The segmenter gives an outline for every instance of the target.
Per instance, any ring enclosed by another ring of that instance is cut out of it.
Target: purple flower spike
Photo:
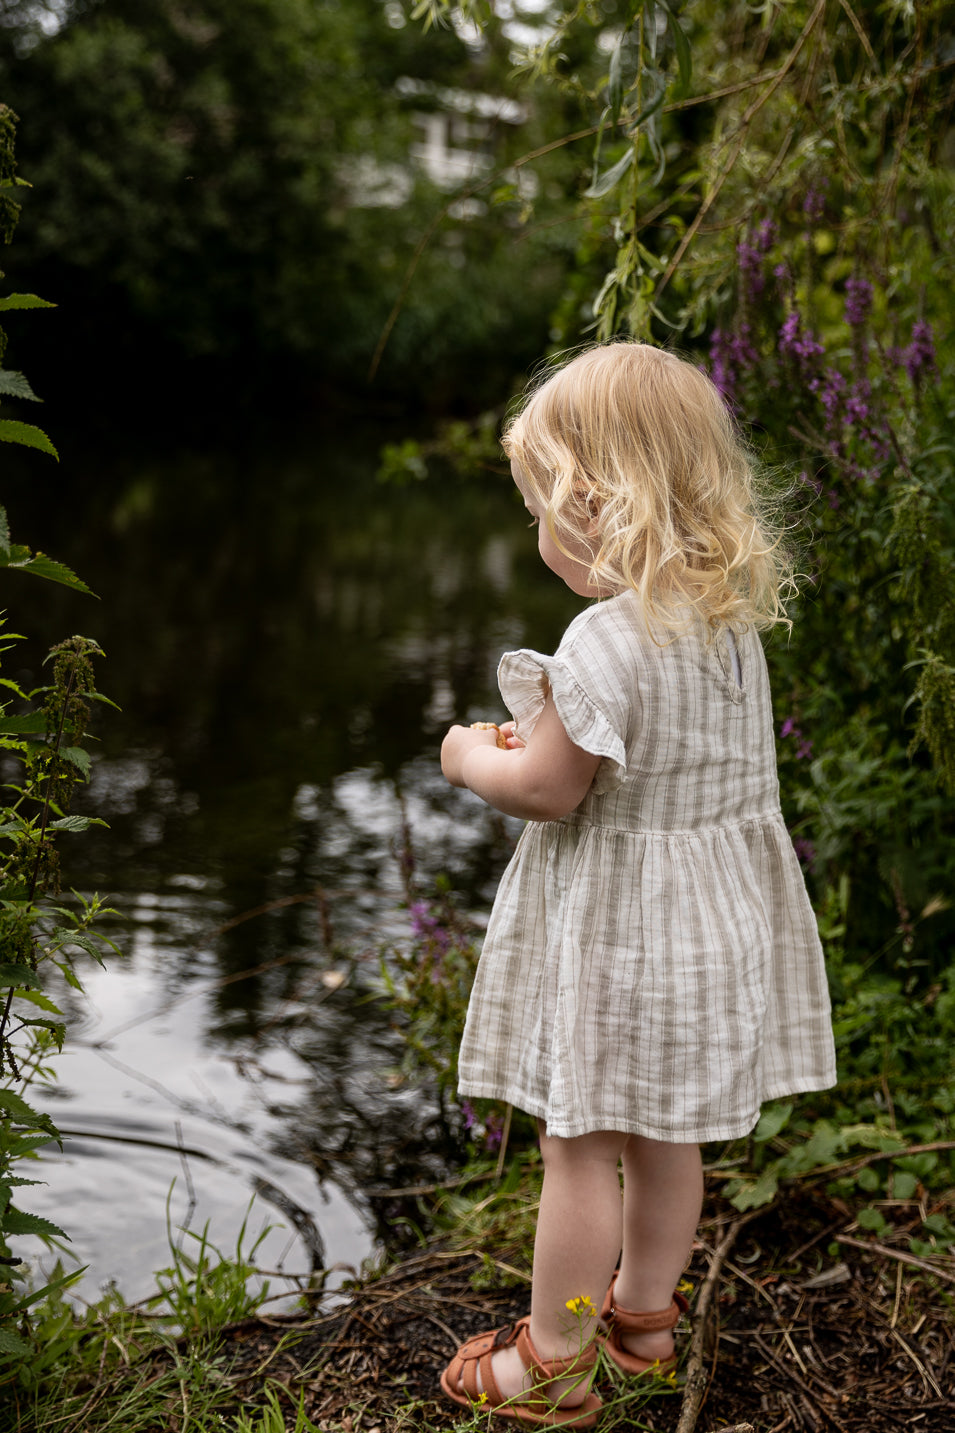
[[[919,319],[913,325],[911,342],[902,354],[902,360],[913,385],[917,385],[924,373],[936,371],[936,352],[934,342],[934,336],[931,324]]]
[[[853,276],[846,281],[845,321],[850,327],[859,328],[864,325],[872,309],[873,289],[868,280]]]
[[[819,187],[811,186],[807,191],[803,204],[803,211],[807,219],[811,222],[816,222],[822,218],[825,210],[825,183],[823,182]]]

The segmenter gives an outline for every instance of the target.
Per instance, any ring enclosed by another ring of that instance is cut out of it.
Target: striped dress
[[[560,820],[527,823],[495,899],[470,1002],[459,1062],[461,1095],[500,1099],[545,1120],[549,1135],[567,1137],[610,1129],[670,1142],[702,1142],[740,1137],[753,1129],[763,1100],[828,1087],[835,1082],[834,1047],[822,951],[802,875],[780,810],[768,674],[760,640],[753,631],[705,640],[691,633],[660,647],[648,637],[635,595],[629,592],[589,607],[572,622],[553,658],[527,649],[504,655],[498,672],[502,697],[526,740],[550,691],[567,734],[583,749],[603,758],[590,791],[574,811]]]

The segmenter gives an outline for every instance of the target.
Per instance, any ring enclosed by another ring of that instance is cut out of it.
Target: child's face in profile
[[[542,517],[541,505],[526,481],[516,459],[511,462],[512,475],[538,530],[538,541],[539,553],[546,566],[564,581],[571,591],[583,597],[595,597],[598,591],[597,586],[591,579],[591,551],[582,535],[578,540],[563,539],[564,552],[557,544]]]

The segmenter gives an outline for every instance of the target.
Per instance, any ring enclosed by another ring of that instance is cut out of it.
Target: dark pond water
[[[437,744],[448,722],[499,714],[494,675],[500,651],[522,643],[550,650],[579,603],[542,566],[506,475],[442,476],[399,490],[375,482],[379,434],[319,427],[269,451],[261,445],[151,459],[140,450],[100,465],[92,453],[67,453],[59,473],[35,463],[5,491],[14,537],[70,563],[100,596],[98,602],[13,574],[1,576],[11,626],[32,640],[6,657],[5,673],[35,684],[46,645],[79,630],[105,647],[100,686],[123,710],[100,714],[93,780],[82,806],[110,823],[62,847],[65,884],[108,894],[118,913],[105,927],[123,951],[102,970],[83,964],[84,996],[62,991],[72,1022],[54,1086],[36,1096],[68,1134],[63,1156],[43,1160],[47,1184],[26,1205],[63,1223],[72,1235],[71,1254],[90,1267],[79,1292],[90,1298],[111,1278],[130,1299],[150,1292],[153,1272],[168,1261],[167,1202],[174,1239],[185,1222],[231,1253],[254,1195],[245,1246],[272,1224],[257,1261],[270,1269],[304,1274],[317,1260],[354,1265],[373,1250],[389,1208],[372,1195],[441,1170],[434,1109],[425,1094],[394,1079],[398,1052],[386,1012],[367,996],[384,946],[408,937],[399,854],[405,819],[422,886],[446,870],[473,910],[485,909],[516,829],[441,780]]]

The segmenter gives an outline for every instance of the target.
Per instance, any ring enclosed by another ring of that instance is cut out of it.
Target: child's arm
[[[441,753],[442,771],[452,785],[465,786],[500,811],[524,819],[541,821],[558,819],[575,809],[590,788],[601,759],[570,741],[550,694],[527,745],[506,750],[497,749],[494,733],[460,726],[452,727],[444,740]]]

